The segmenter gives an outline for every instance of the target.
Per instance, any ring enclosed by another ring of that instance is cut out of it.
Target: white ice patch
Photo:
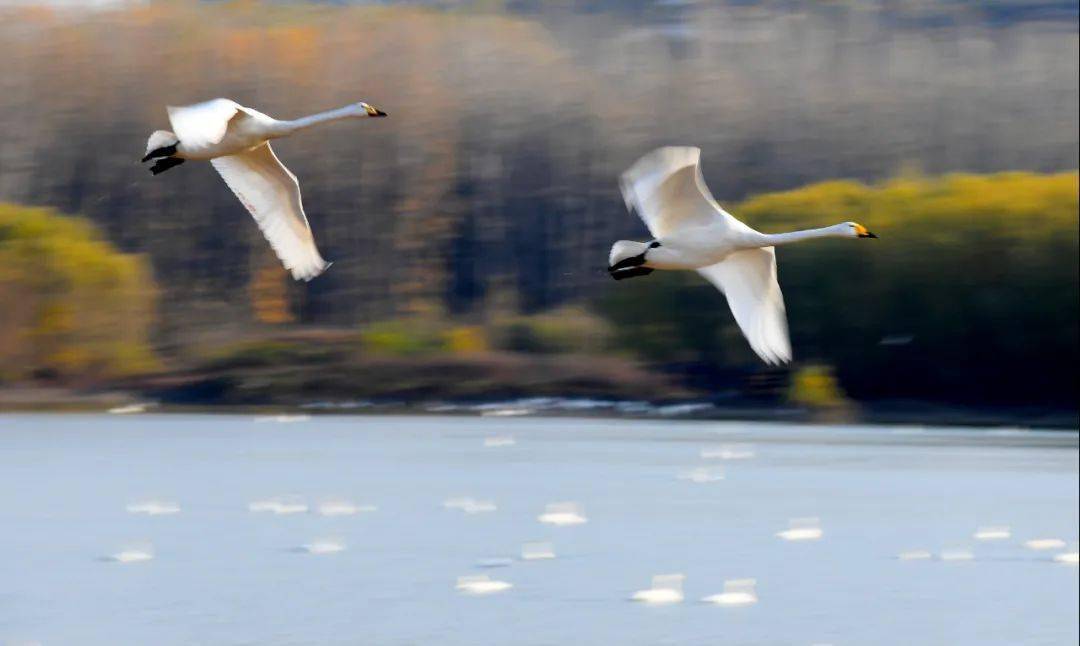
[[[527,542],[522,545],[521,552],[521,558],[526,561],[552,559],[557,558],[552,544],[548,542]]]
[[[685,575],[677,573],[671,574],[653,575],[651,587],[647,589],[637,591],[630,597],[634,601],[652,604],[667,604],[683,602],[684,597],[682,588]]]
[[[158,515],[168,515],[180,513],[181,509],[180,506],[174,502],[155,500],[146,500],[131,503],[126,506],[126,511],[133,514]]]
[[[458,577],[456,587],[457,590],[463,593],[473,595],[485,595],[503,592],[514,587],[511,583],[504,581],[494,580],[486,575],[472,575]]]
[[[544,513],[538,516],[538,520],[542,523],[560,526],[567,526],[583,524],[587,522],[583,507],[580,503],[572,501],[551,503],[546,505]]]
[[[289,515],[309,512],[308,504],[298,497],[292,496],[283,496],[274,498],[255,501],[248,504],[248,511],[256,513],[271,513],[275,515]]]
[[[319,515],[331,517],[336,516],[349,516],[361,513],[372,512],[377,511],[377,507],[373,505],[358,505],[349,501],[335,499],[333,500],[326,500],[317,504],[315,511]]]
[[[443,506],[448,509],[453,509],[461,511],[467,514],[472,514],[492,512],[497,511],[497,506],[493,501],[487,500],[479,500],[469,497],[456,497],[444,501]]]
[[[742,606],[754,604],[758,601],[755,579],[734,579],[725,581],[723,592],[705,597],[702,601],[724,606]]]
[[[818,518],[798,518],[789,520],[789,529],[778,532],[776,536],[784,540],[791,541],[807,541],[820,539],[824,535]]]
[[[1007,526],[987,526],[978,528],[972,537],[976,540],[985,541],[1005,540],[1011,538],[1011,529]]]

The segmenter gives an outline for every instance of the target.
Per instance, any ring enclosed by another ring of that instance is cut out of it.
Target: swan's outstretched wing
[[[786,319],[786,313],[782,293],[778,284],[774,247],[739,250],[731,254],[720,263],[699,269],[697,271],[724,293],[737,323],[753,349],[768,364],[781,364],[791,360],[791,350]]]
[[[201,103],[179,107],[171,106],[167,107],[169,119],[174,133],[185,146],[191,149],[199,149],[219,143],[224,138],[230,121],[238,112],[243,110],[242,106],[228,99],[219,98]]]
[[[278,257],[296,280],[310,280],[323,272],[330,265],[320,256],[302,206],[300,190],[296,177],[280,162],[267,143],[245,152],[213,159],[211,163],[251,214]]]
[[[654,237],[663,237],[681,229],[714,226],[727,226],[742,230],[748,228],[725,211],[711,195],[700,170],[700,149],[695,147],[663,147],[646,154],[621,176],[620,184],[627,207],[636,210]]]

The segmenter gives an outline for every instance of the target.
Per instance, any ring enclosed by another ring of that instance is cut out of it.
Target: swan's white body
[[[700,169],[700,149],[691,147],[664,147],[645,155],[622,175],[620,185],[628,208],[637,212],[655,239],[651,242],[617,241],[609,255],[609,272],[617,279],[641,275],[653,270],[696,270],[725,294],[736,321],[755,352],[768,364],[790,362],[791,356],[783,297],[777,281],[774,246],[809,239],[828,237],[875,237],[859,224],[848,222],[825,228],[781,234],[763,234],[742,223],[724,210],[709,193]]]
[[[348,118],[386,116],[365,102],[295,120],[278,120],[227,99],[215,99],[203,103],[180,107],[167,107],[173,132],[157,131],[150,136],[144,161],[156,158],[171,158],[167,164],[157,163],[152,170],[156,174],[187,160],[209,160],[231,189],[252,215],[276,254],[295,279],[310,280],[323,272],[329,265],[319,253],[303,208],[298,180],[278,159],[269,145],[269,140],[290,135],[317,124]]]

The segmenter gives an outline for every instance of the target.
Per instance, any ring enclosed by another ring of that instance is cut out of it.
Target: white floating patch
[[[630,599],[634,601],[652,604],[668,604],[682,602],[684,598],[682,587],[685,576],[681,574],[665,574],[652,576],[652,584],[650,588],[635,592]]]
[[[503,417],[526,416],[534,413],[535,411],[530,408],[502,408],[500,409],[485,410],[480,414],[486,417]]]
[[[278,415],[258,416],[253,420],[257,423],[292,423],[307,422],[312,418],[308,415],[302,414],[295,414],[291,415],[287,414],[282,414]]]
[[[271,513],[277,515],[287,515],[305,513],[309,511],[308,505],[301,499],[294,497],[280,497],[275,498],[251,502],[248,506],[249,511],[259,513]]]
[[[756,454],[753,445],[733,444],[715,447],[705,448],[700,451],[700,458],[705,459],[734,460],[753,459]]]
[[[1060,563],[1070,565],[1076,565],[1080,564],[1080,552],[1074,552],[1061,553],[1054,556],[1054,561]]]
[[[335,538],[323,538],[314,540],[301,546],[301,550],[309,554],[318,555],[323,555],[339,553],[346,549],[346,545],[342,540]]]
[[[377,507],[373,505],[358,505],[346,500],[327,500],[319,503],[315,509],[316,513],[323,516],[344,516],[355,515],[360,513],[377,511]]]
[[[788,529],[779,532],[775,535],[783,540],[792,541],[802,541],[817,540],[823,537],[823,531],[818,518],[799,518],[790,520]]]
[[[110,414],[122,415],[126,415],[143,413],[147,410],[148,406],[147,404],[130,404],[128,405],[120,406],[109,408],[107,412]]]
[[[177,503],[171,502],[152,500],[131,503],[126,506],[126,511],[133,514],[160,515],[167,515],[179,513],[181,509]]]
[[[457,590],[463,593],[473,595],[488,595],[503,592],[514,587],[511,583],[504,581],[494,580],[486,575],[472,575],[458,577],[456,587]]]
[[[120,551],[106,558],[109,560],[120,563],[135,563],[148,561],[154,559],[154,550],[152,546],[148,544],[140,544],[126,547]]]
[[[979,527],[974,534],[973,539],[981,541],[992,541],[1009,539],[1011,536],[1011,529],[1007,526],[988,526],[984,527]]]
[[[555,559],[556,555],[552,544],[548,542],[527,542],[522,545],[521,554],[522,560],[534,560]]]
[[[724,479],[723,472],[716,469],[697,468],[692,470],[679,473],[677,477],[679,480],[692,482],[699,484],[703,484],[720,481]]]
[[[742,606],[754,604],[758,601],[755,579],[736,579],[725,581],[723,592],[703,598],[703,602],[726,606]]]
[[[492,436],[484,439],[483,444],[484,448],[497,448],[514,446],[517,443],[513,437],[505,436]]]
[[[450,498],[443,502],[443,506],[448,509],[456,509],[468,514],[475,514],[480,513],[493,512],[497,510],[497,506],[494,502],[486,500],[479,500],[469,497]]]
[[[583,507],[580,503],[570,501],[562,502],[550,503],[546,505],[544,513],[538,516],[538,520],[543,523],[559,526],[567,526],[583,524],[587,522]]]
[[[1063,540],[1055,538],[1042,538],[1040,539],[1032,539],[1024,542],[1024,547],[1034,550],[1041,550],[1060,549],[1066,547],[1066,542]]]
[[[932,558],[931,552],[924,550],[911,550],[902,552],[897,555],[897,558],[901,560],[927,560]]]
[[[969,550],[960,548],[943,550],[939,555],[939,559],[942,561],[970,561],[975,559],[974,554]]]

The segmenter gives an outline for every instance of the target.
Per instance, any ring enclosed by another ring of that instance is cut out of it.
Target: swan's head
[[[864,226],[855,222],[847,222],[842,225],[850,236],[856,238],[877,238],[878,236],[871,232]]]
[[[355,105],[364,112],[361,116],[374,117],[384,117],[389,116],[385,112],[365,102],[360,102]]]

